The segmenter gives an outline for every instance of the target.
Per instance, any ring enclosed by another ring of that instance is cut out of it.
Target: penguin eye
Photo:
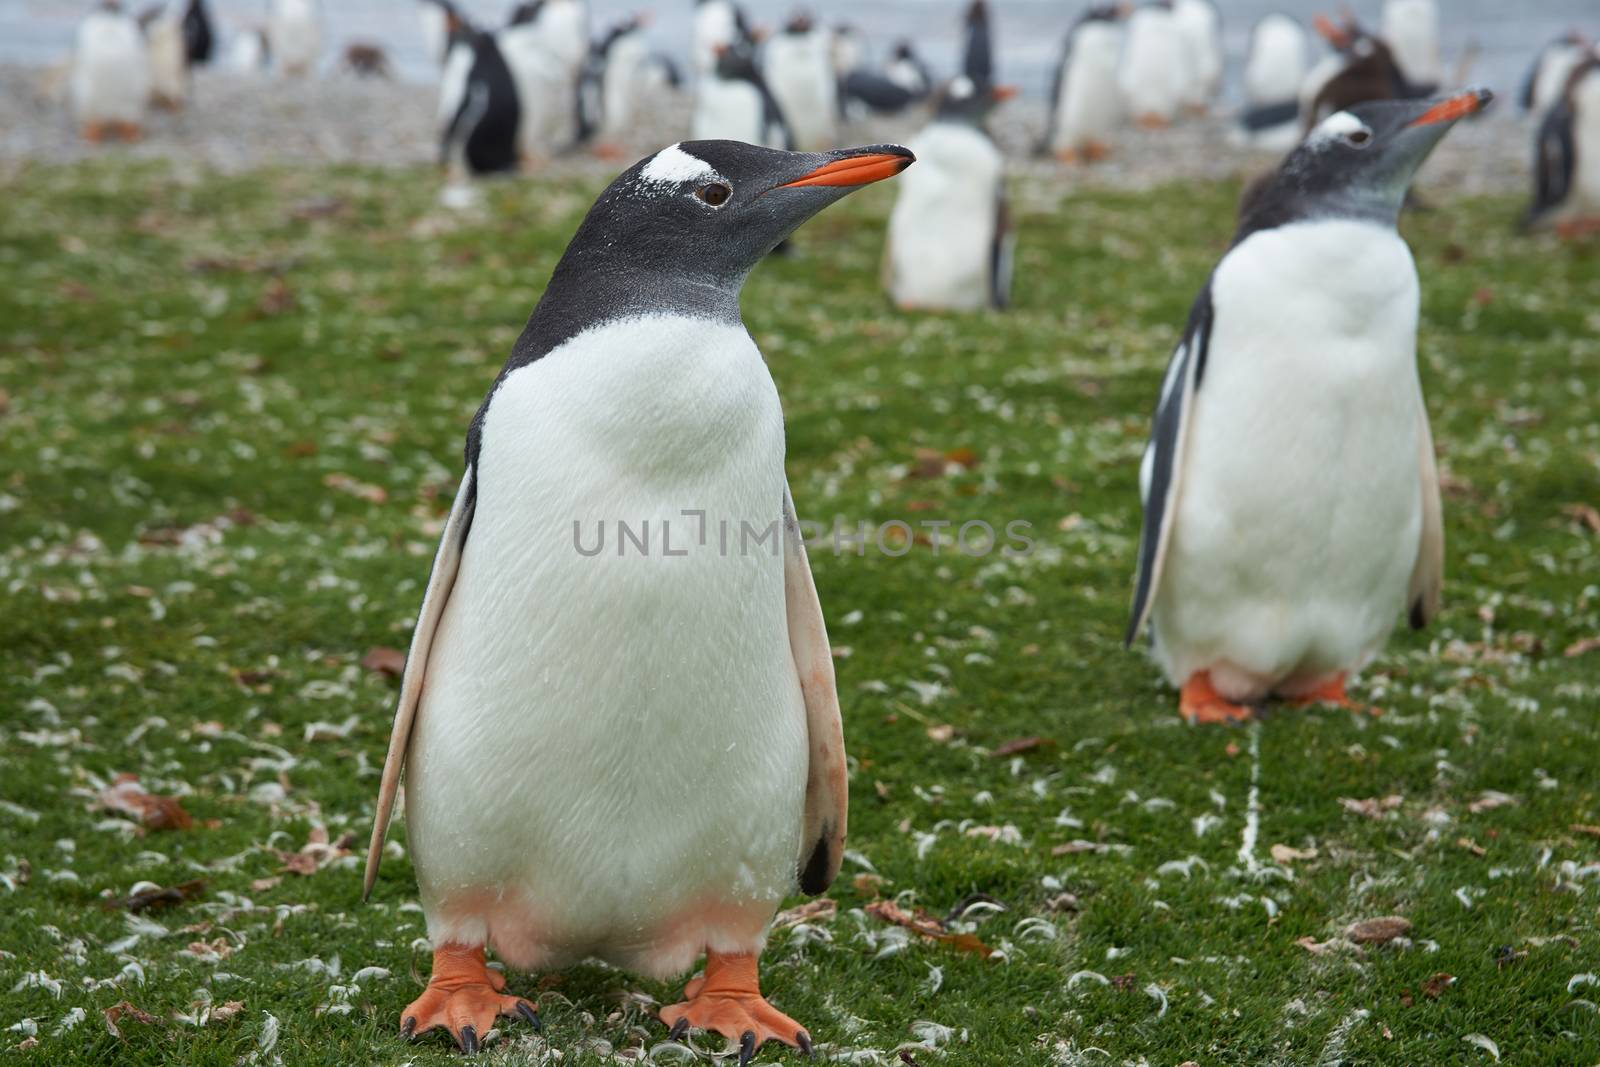
[[[697,188],[694,195],[712,207],[719,207],[731,197],[732,190],[725,183],[713,182]]]
[[[1357,129],[1345,135],[1346,142],[1358,148],[1364,147],[1371,142],[1372,138],[1371,131],[1366,129]]]

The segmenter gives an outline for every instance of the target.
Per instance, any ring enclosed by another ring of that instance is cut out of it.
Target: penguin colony
[[[501,1016],[540,1026],[536,1004],[508,993],[487,952],[520,969],[549,969],[589,957],[660,979],[705,967],[658,1016],[671,1037],[719,1033],[747,1064],[768,1040],[811,1051],[811,1032],[761,996],[758,963],[768,923],[789,892],[822,893],[838,873],[848,824],[845,748],[826,627],[784,472],[784,419],[773,381],[739,314],[743,279],[807,219],[860,186],[895,178],[882,273],[887,297],[904,311],[1005,309],[1013,259],[1003,155],[984,123],[1015,90],[998,82],[994,27],[985,0],[964,7],[960,71],[940,82],[905,41],[874,67],[858,34],[798,15],[767,35],[731,0],[694,0],[692,139],[654,151],[619,174],[585,216],[466,433],[462,478],[433,562],[403,677],[364,876],[370,894],[404,773],[406,829],[434,953],[430,983],[398,1019],[408,1039],[440,1028],[470,1054]],[[1348,16],[1313,24],[1331,54],[1312,62],[1313,35],[1286,14],[1266,16],[1250,31],[1239,138],[1283,150],[1283,161],[1246,190],[1230,245],[1200,286],[1160,387],[1137,480],[1143,511],[1127,643],[1146,639],[1189,724],[1241,721],[1267,700],[1355,708],[1348,682],[1379,653],[1398,618],[1424,628],[1440,608],[1446,520],[1416,357],[1420,278],[1396,225],[1416,172],[1451,128],[1489,105],[1488,90],[1446,91],[1434,0],[1387,0],[1375,31]],[[421,0],[423,27],[441,71],[441,161],[460,175],[507,172],[584,143],[607,156],[641,99],[682,77],[632,17],[593,40],[583,0],[531,0],[497,30],[475,26],[448,0]],[[1103,159],[1129,124],[1157,130],[1212,107],[1222,82],[1221,21],[1211,0],[1088,5],[1064,38],[1038,152],[1075,164]],[[188,64],[207,62],[216,46],[202,0],[131,18],[109,1],[83,21],[71,89],[86,137],[137,137],[144,105],[181,106]],[[1600,56],[1575,32],[1541,50],[1517,100],[1536,120],[1536,195],[1523,223],[1578,235],[1600,217]],[[572,531],[620,514],[684,525],[686,551],[597,561],[573,550]],[[320,47],[315,0],[276,0],[264,35],[247,37],[289,77],[315,70]],[[910,146],[830,147],[853,115],[928,109]],[[759,551],[709,551],[683,504],[772,537]]]

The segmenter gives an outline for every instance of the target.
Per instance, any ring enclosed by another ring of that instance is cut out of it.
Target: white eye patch
[[[685,182],[698,181],[720,177],[710,164],[682,150],[677,143],[660,150],[640,172],[640,179],[651,183],[677,185]]]
[[[1370,131],[1362,121],[1348,112],[1341,111],[1331,115],[1320,123],[1306,138],[1306,143],[1310,144],[1330,140],[1344,138],[1361,130],[1370,135]]]

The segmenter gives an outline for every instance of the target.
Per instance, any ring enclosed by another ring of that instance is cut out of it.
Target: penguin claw
[[[739,1051],[738,1067],[746,1067],[754,1057],[756,1050],[756,1036],[754,1031],[747,1030],[741,1035]]]
[[[479,1049],[479,1041],[474,1027],[469,1024],[461,1028],[458,1041],[463,1052],[468,1055],[475,1054]]]
[[[668,1039],[672,1041],[681,1041],[687,1033],[689,1029],[689,1022],[687,1016],[677,1020],[670,1028],[668,1034]]]
[[[403,1021],[400,1032],[403,1038],[410,1040],[414,1038],[417,1025],[417,1018],[413,1015],[408,1015]]]
[[[543,1027],[542,1020],[535,1006],[524,1000],[519,1000],[516,1006],[517,1013],[527,1021],[535,1032],[542,1031]]]
[[[796,1031],[795,1040],[796,1046],[804,1057],[809,1058],[813,1057],[813,1046],[808,1034],[804,1030]]]

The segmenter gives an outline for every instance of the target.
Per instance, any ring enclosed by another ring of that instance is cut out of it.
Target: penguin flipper
[[[1208,353],[1214,313],[1209,278],[1191,309],[1186,331],[1168,366],[1153,421],[1152,433],[1141,464],[1140,477],[1144,515],[1138,550],[1138,573],[1130,620],[1123,643],[1130,647],[1147,621],[1156,592],[1173,527],[1194,396],[1199,387]]]
[[[1564,99],[1549,108],[1540,123],[1536,137],[1534,166],[1535,176],[1534,199],[1528,210],[1527,223],[1534,224],[1564,202],[1570,192],[1576,160],[1573,131],[1574,113],[1569,99]]]
[[[405,665],[397,708],[382,775],[364,876],[363,899],[369,896],[374,884],[408,746],[423,689],[424,677],[433,638],[455,583],[476,500],[473,466],[467,466],[440,540]]]
[[[1417,557],[1408,585],[1407,598],[1408,621],[1413,629],[1423,629],[1439,611],[1442,592],[1444,560],[1444,538],[1439,478],[1432,435],[1426,410],[1422,408],[1419,413],[1419,461],[1423,514],[1423,523]]]
[[[809,739],[809,758],[799,871],[799,888],[809,895],[819,895],[832,883],[840,867],[847,827],[848,783],[841,719],[831,651],[824,620],[791,496],[786,483],[784,501],[785,594],[789,641],[803,695]]]

